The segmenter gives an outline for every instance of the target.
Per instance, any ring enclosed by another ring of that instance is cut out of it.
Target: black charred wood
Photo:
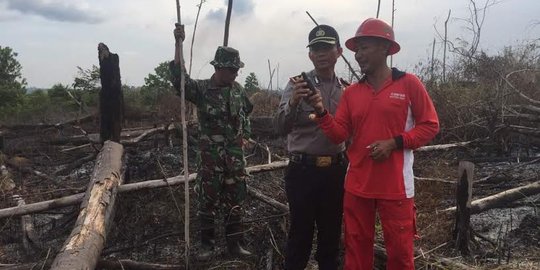
[[[122,129],[122,125],[124,110],[124,104],[123,95],[121,87],[121,79],[119,65],[119,59],[118,54],[110,53],[108,48],[105,44],[101,43],[98,45],[100,69],[100,76],[102,88],[99,94],[100,112],[100,140],[103,142],[107,140],[111,140],[116,142],[120,142],[120,134]]]

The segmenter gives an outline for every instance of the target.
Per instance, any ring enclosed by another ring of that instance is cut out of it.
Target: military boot
[[[197,260],[206,261],[214,256],[215,246],[214,216],[200,213],[199,215],[200,219],[201,233],[201,249],[197,252],[196,256]]]
[[[249,256],[253,254],[243,247],[244,243],[244,238],[243,225],[240,216],[235,215],[231,215],[226,221],[226,225],[225,230],[226,234],[227,248],[230,255],[237,256]]]

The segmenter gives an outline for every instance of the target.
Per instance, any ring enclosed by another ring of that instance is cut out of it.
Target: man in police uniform
[[[329,141],[312,120],[314,110],[304,99],[308,97],[311,92],[301,78],[291,78],[283,93],[275,119],[275,126],[279,133],[287,136],[287,148],[289,153],[290,161],[285,173],[285,185],[290,211],[290,227],[286,250],[285,269],[289,270],[304,269],[310,256],[314,231],[317,227],[317,248],[315,257],[321,270],[337,269],[342,219],[343,180],[346,171],[347,161],[343,153],[345,148],[344,144],[336,145]],[[319,25],[310,31],[308,39],[309,57],[314,66],[314,70],[307,72],[308,77],[313,81],[315,86],[321,93],[325,105],[331,111],[335,111],[343,90],[343,84],[334,72],[335,65],[342,52],[338,34],[334,28],[326,25]]]
[[[198,202],[201,233],[201,250],[197,255],[198,259],[205,260],[210,259],[214,252],[215,239],[214,224],[215,215],[220,209],[224,211],[225,217],[225,228],[228,252],[234,255],[252,255],[243,247],[242,210],[241,206],[247,195],[245,161],[242,147],[250,136],[250,124],[248,116],[252,110],[252,106],[242,86],[234,80],[238,74],[238,70],[245,65],[240,59],[238,51],[230,47],[219,46],[216,51],[214,60],[210,62],[216,70],[209,80],[193,80],[186,73],[185,80],[185,98],[195,104],[197,109],[199,123],[198,154],[198,172],[195,188]],[[180,66],[180,53],[179,44],[185,37],[183,26],[177,25],[174,34],[176,42],[175,58],[170,67],[173,77],[173,84],[180,95],[180,80],[181,70],[186,68]]]

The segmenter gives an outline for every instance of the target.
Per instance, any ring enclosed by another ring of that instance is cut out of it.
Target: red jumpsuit
[[[352,85],[345,90],[334,117],[328,113],[319,120],[319,125],[326,135],[336,144],[352,138],[347,154],[350,162],[345,182],[344,211],[346,257],[345,255],[345,269],[372,269],[375,215],[377,210],[381,220],[388,257],[387,269],[414,269],[413,242],[415,231],[413,159],[413,150],[428,143],[437,133],[439,129],[438,118],[432,102],[424,86],[416,76],[393,69],[391,78],[386,81],[381,89],[377,92],[364,80]],[[395,138],[400,141],[399,149],[394,150],[386,161],[379,162],[373,161],[369,155],[371,150],[366,147],[377,140],[385,140]]]

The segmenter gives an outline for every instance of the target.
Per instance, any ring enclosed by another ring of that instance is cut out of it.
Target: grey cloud
[[[233,2],[233,12],[238,15],[248,15],[252,13],[253,13],[255,5],[253,2],[253,0],[237,0]],[[228,4],[228,2],[229,1],[225,0],[226,4]]]
[[[211,20],[220,21],[224,21],[226,14],[226,9],[219,9],[217,10],[212,10],[207,14],[206,19]]]
[[[85,9],[77,5],[77,1],[55,1],[33,0],[7,0],[7,7],[8,9],[17,11],[24,14],[31,14],[41,16],[47,19],[56,21],[67,22],[77,22],[94,24],[102,22],[105,19],[94,11]]]
[[[243,16],[252,14],[254,11],[255,5],[253,0],[234,0],[233,3],[233,7],[232,16]],[[207,14],[206,18],[210,20],[222,21],[226,20],[225,19],[227,8],[225,7],[216,10],[212,10]],[[228,5],[228,0],[223,0],[226,7]]]

